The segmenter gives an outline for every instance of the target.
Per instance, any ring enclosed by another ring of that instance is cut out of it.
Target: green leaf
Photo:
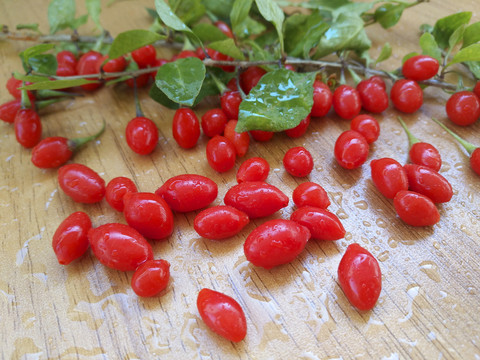
[[[283,69],[279,69],[267,73],[261,78],[259,82],[250,92],[240,105],[238,123],[236,129],[237,133],[252,130],[281,131],[295,127],[309,114],[313,105],[313,82],[317,73],[298,73]]]
[[[341,14],[338,18],[325,33],[320,42],[314,58],[320,58],[332,53],[344,50],[353,50],[360,54],[371,47],[371,43],[365,32],[363,20],[358,15]]]
[[[153,100],[166,107],[172,109],[177,109],[181,107],[178,103],[174,102],[167,97],[168,96],[155,85],[157,84],[153,84],[150,90],[149,95]]]
[[[480,80],[480,61],[467,61],[465,63],[474,76],[479,80]]]
[[[204,0],[202,1],[207,11],[212,14],[218,18],[225,21],[229,19],[230,13],[230,8],[231,10],[233,5],[234,1],[235,0]]]
[[[27,62],[30,57],[36,56],[44,53],[56,47],[55,46],[54,44],[39,44],[34,46],[33,46],[22,51],[19,55],[21,59]]]
[[[27,82],[33,82],[31,83],[46,81],[50,81],[50,79],[49,78],[44,76],[26,75],[22,74],[18,72],[14,72],[14,77],[19,80],[21,80]]]
[[[130,30],[119,34],[114,40],[112,44],[108,55],[112,60],[119,57],[143,46],[151,44],[158,40],[162,39],[162,36],[156,33],[151,32],[147,30],[135,29],[137,30]]]
[[[466,47],[480,41],[480,22],[477,22],[467,26],[463,35],[463,43],[462,47]]]
[[[17,30],[21,30],[25,29],[30,30],[37,32],[39,32],[39,24],[37,23],[33,23],[35,24],[18,24],[16,27]]]
[[[68,27],[74,30],[78,28],[82,25],[86,24],[88,20],[88,16],[89,15],[85,14],[71,21]]]
[[[440,48],[438,46],[432,34],[427,32],[423,34],[420,38],[419,43],[422,49],[422,54],[430,56],[434,58],[439,61],[439,64],[442,60],[442,52]]]
[[[407,4],[394,4],[388,3],[380,6],[376,9],[374,14],[374,18],[384,29],[389,28],[397,24],[401,17],[403,12],[407,6]]]
[[[206,69],[202,61],[197,58],[191,58],[179,59],[173,62],[165,64],[158,70],[155,83],[160,90],[162,90],[169,99],[177,103],[187,106],[193,106],[194,103],[199,93],[205,78]]]
[[[186,25],[190,25],[195,23],[202,18],[205,14],[206,9],[201,0],[169,0],[170,8],[175,9],[175,13]]]
[[[215,26],[211,24],[205,23],[201,23],[192,28],[192,30],[195,34],[203,43],[207,43],[217,41],[224,40],[228,38],[222,31]]]
[[[346,13],[352,15],[356,15],[360,16],[371,9],[372,9],[376,2],[377,1],[371,1],[373,2],[357,3],[359,2],[354,3],[350,2],[338,7],[337,9],[333,9],[332,11],[333,19],[336,20],[341,13]]]
[[[51,54],[41,54],[36,56],[28,58],[28,64],[32,70],[38,73],[50,75],[55,75],[57,67],[57,61],[55,56]]]
[[[466,26],[467,25],[463,24],[457,28],[452,34],[449,39],[449,48],[451,49],[461,42],[462,41]]]
[[[152,19],[157,19],[159,18],[157,13],[155,9],[151,8],[145,8],[145,9]]]
[[[473,44],[463,49],[462,49],[455,54],[453,58],[447,65],[448,66],[452,65],[452,64],[470,61],[480,61],[480,44]]]
[[[76,7],[75,6],[75,0],[51,0],[48,7],[48,20],[50,27],[50,33],[55,33],[60,30],[70,27],[75,18]]]
[[[388,59],[392,54],[392,49],[391,45],[387,42],[388,43],[385,43],[379,55],[379,56],[375,62],[375,64],[377,64]]]
[[[283,24],[285,17],[285,15],[283,11],[274,0],[255,0],[255,2],[261,15],[268,21],[274,24],[276,30],[278,35],[279,40],[282,53],[284,48],[283,31]]]
[[[94,83],[98,83],[98,81],[92,81],[84,79],[74,79],[70,80],[55,80],[39,82],[23,87],[28,90],[37,90],[58,89],[68,88],[87,84]]]
[[[311,15],[299,14],[290,15],[285,22],[284,30],[285,42],[285,49],[288,54],[293,57],[299,57],[308,58],[311,49],[315,47],[319,42],[321,37],[328,30],[329,25],[323,21],[323,18],[318,11],[314,11]]]
[[[224,40],[211,43],[210,43],[208,47],[221,53],[232,57],[235,59],[244,60],[244,56],[240,49],[236,46],[234,40],[230,38]]]
[[[402,58],[402,64],[404,64],[408,59],[418,55],[420,55],[416,52],[411,52],[407,54]]]
[[[454,32],[457,28],[465,24],[468,24],[471,18],[472,14],[471,12],[461,12],[439,19],[435,24],[432,33],[437,43],[441,49],[446,49],[449,45],[449,41],[450,37]]]
[[[232,30],[234,34],[242,38],[247,37],[249,33],[245,23],[251,8],[253,0],[235,0],[230,13],[230,17],[232,26]]]
[[[103,30],[103,28],[100,22],[101,6],[100,0],[85,0],[85,6],[86,4],[87,11],[92,20],[95,24],[99,30]]]
[[[177,31],[188,32],[192,32],[190,28],[173,12],[169,5],[168,5],[162,0],[155,0],[155,4],[157,13],[162,21],[170,28]]]

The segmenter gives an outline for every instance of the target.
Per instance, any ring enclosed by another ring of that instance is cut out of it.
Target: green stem
[[[460,143],[471,156],[474,151],[478,148],[478,147],[467,141],[462,138],[454,132],[445,126],[445,125],[434,118],[431,119],[438,124],[440,126],[446,131]]]
[[[50,99],[46,100],[36,101],[35,106],[36,104],[37,109],[40,109],[39,110],[47,107],[48,106],[58,102],[70,99],[69,97],[57,97],[59,98]]]
[[[100,136],[104,131],[106,126],[106,124],[105,120],[103,120],[103,124],[101,129],[95,134],[90,136],[72,139],[69,140],[69,146],[72,150],[73,151],[77,150],[78,148],[93,140],[94,140]]]
[[[28,91],[26,89],[22,89],[21,92],[21,108],[24,109],[31,108],[31,103],[28,95]],[[25,86],[25,82],[23,82],[23,86]]]
[[[410,148],[414,145],[413,144],[420,142],[420,140],[413,135],[410,131],[405,123],[401,117],[397,117],[398,120],[404,129],[407,135],[409,142],[409,146]]]
[[[139,100],[138,93],[137,81],[136,77],[133,78],[134,88],[133,86],[134,92],[134,96],[136,112],[136,117],[144,117],[144,114],[141,108]]]
[[[63,97],[61,98],[68,97],[76,97],[85,96],[82,94],[78,93],[74,93],[62,91],[54,90],[42,89],[44,90],[37,90],[36,93],[36,98],[39,99],[46,99],[54,97]]]

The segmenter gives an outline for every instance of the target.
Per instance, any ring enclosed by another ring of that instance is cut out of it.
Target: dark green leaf
[[[55,89],[59,89],[68,88],[92,83],[96,83],[99,81],[93,81],[82,79],[75,79],[73,80],[57,80],[38,82],[24,87],[25,89],[30,90],[36,90]]]
[[[173,62],[166,64],[159,68],[155,81],[158,88],[162,90],[169,99],[180,104],[192,107],[199,93],[205,78],[206,69],[202,61],[197,58],[191,58],[179,59]]]
[[[22,74],[18,72],[15,72],[14,75],[15,78],[22,81],[35,83],[36,82],[48,81],[50,80],[49,78],[44,76],[26,75]]]
[[[452,65],[452,64],[470,61],[480,61],[480,44],[473,44],[463,49],[462,49],[455,54],[453,58],[447,65],[448,66]]]
[[[153,100],[166,107],[172,109],[176,109],[181,108],[179,104],[174,102],[167,97],[156,85],[157,84],[153,84],[150,90],[149,95]]]
[[[421,34],[426,33],[432,33],[433,31],[433,26],[429,24],[422,24],[420,27],[420,31],[423,33]]]
[[[23,66],[25,71],[28,72],[32,69],[31,68],[28,62],[30,57],[32,57],[40,55],[54,48],[56,46],[53,44],[40,44],[33,46],[23,51],[19,54]]]
[[[39,24],[37,23],[33,24],[18,24],[16,27],[17,30],[21,30],[26,29],[34,31],[39,32]]]
[[[316,74],[314,73],[298,73],[283,69],[278,69],[264,75],[256,86],[251,90],[249,94],[242,102],[240,106],[238,123],[236,129],[237,133],[252,130],[281,131],[295,127],[310,113],[313,103],[313,84]]]
[[[57,61],[55,56],[51,54],[41,54],[36,56],[28,58],[28,63],[32,70],[38,73],[50,75],[55,75],[57,67]]]
[[[203,4],[204,4],[208,12],[209,12],[218,18],[224,21],[228,21],[230,14],[230,8],[231,10],[233,5],[234,1],[235,0],[203,0]]]
[[[100,0],[85,0],[85,4],[87,9],[87,11],[93,22],[94,22],[98,29],[103,30],[103,28],[100,22],[101,5]]]
[[[462,41],[466,26],[467,25],[463,24],[457,28],[452,34],[449,39],[449,48],[451,49],[453,48]]]
[[[432,34],[430,33],[424,33],[420,38],[419,42],[422,49],[422,54],[430,56],[436,59],[440,62],[442,61],[442,52],[440,48],[438,46]]]
[[[457,28],[465,24],[468,24],[471,18],[472,14],[471,12],[461,12],[439,19],[435,24],[432,33],[437,43],[441,49],[446,49],[449,45],[449,41],[450,37]]]
[[[332,12],[339,8],[348,4],[352,2],[349,0],[311,0],[304,4],[304,6],[308,8],[321,10],[324,11]]]
[[[463,43],[462,47],[466,47],[480,41],[480,22],[476,22],[466,27],[463,37]]]
[[[228,38],[222,31],[215,26],[211,24],[205,23],[201,23],[192,28],[192,30],[195,34],[202,42],[207,43],[217,41],[224,40]]]
[[[155,19],[159,18],[157,13],[155,9],[151,8],[145,8],[148,14],[154,19]]]
[[[234,40],[230,38],[224,40],[215,42],[209,44],[209,48],[210,48],[217,51],[221,53],[232,57],[235,59],[244,60],[244,56],[240,49],[236,46]]]
[[[388,59],[392,54],[392,49],[391,45],[387,42],[388,43],[385,43],[379,55],[379,56],[375,62],[377,64]]]
[[[248,16],[253,0],[235,0],[230,13],[230,17],[232,26],[232,30],[237,36],[242,37],[246,37],[250,34],[246,30],[245,22]]]
[[[170,7],[175,10],[175,14],[187,25],[190,25],[195,23],[201,18],[205,15],[205,7],[200,0],[169,0]]]
[[[375,4],[374,0],[373,2],[358,3],[360,2],[352,3],[348,3],[343,5],[332,11],[333,19],[337,19],[340,14],[344,13],[352,15],[356,15],[360,16],[371,9]]]
[[[285,51],[291,56],[308,58],[309,56],[310,50],[316,46],[320,40],[321,36],[328,30],[329,26],[328,24],[324,22],[322,17],[318,11],[314,11],[311,15],[299,14],[295,14],[289,17],[285,22],[284,32],[285,36]]]
[[[325,33],[318,46],[315,58],[320,58],[332,53],[344,50],[353,50],[359,53],[369,49],[371,47],[371,43],[365,32],[363,20],[358,15],[341,14]]]
[[[480,80],[480,61],[473,61],[471,62],[465,62],[465,63],[468,67],[472,73],[477,79],[478,80]]]
[[[407,4],[399,4],[395,5],[395,4],[388,3],[382,5],[375,10],[374,19],[384,28],[389,28],[397,24],[401,17],[403,12],[407,6]]]
[[[130,30],[119,34],[114,40],[111,46],[109,53],[109,57],[112,59],[117,58],[134,50],[139,48],[153,43],[163,38],[161,35],[145,30],[138,29],[136,30]]]
[[[75,6],[75,0],[51,0],[48,7],[48,20],[50,27],[50,33],[54,33],[65,28],[70,27],[75,18],[76,7]]]
[[[283,24],[285,17],[285,15],[283,11],[274,0],[255,0],[258,9],[263,17],[268,21],[274,24],[275,28],[277,32],[282,52],[283,53],[284,46],[283,33]]]

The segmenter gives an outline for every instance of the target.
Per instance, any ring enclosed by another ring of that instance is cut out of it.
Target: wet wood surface
[[[80,210],[90,214],[95,227],[110,222],[124,222],[123,216],[109,207],[105,200],[95,205],[76,204],[59,189],[56,170],[40,170],[31,164],[29,151],[17,144],[11,124],[0,122],[0,320],[0,359],[208,359],[406,359],[475,359],[480,357],[480,294],[480,178],[469,168],[466,153],[430,119],[435,116],[470,141],[480,145],[480,121],[463,129],[448,122],[444,108],[448,95],[436,89],[425,90],[425,103],[417,113],[402,116],[417,137],[436,145],[444,158],[440,173],[452,183],[454,194],[451,202],[438,206],[442,218],[437,225],[425,228],[408,227],[396,216],[392,203],[375,189],[370,178],[369,161],[376,158],[392,157],[403,163],[407,161],[407,137],[395,118],[400,114],[391,108],[379,116],[381,136],[371,148],[368,162],[360,168],[350,171],[341,168],[333,158],[333,145],[339,134],[349,128],[349,122],[330,114],[324,118],[312,119],[307,135],[293,140],[279,133],[267,144],[252,142],[247,155],[237,161],[235,169],[223,174],[216,173],[208,166],[205,156],[206,137],[202,135],[195,149],[183,150],[175,143],[171,131],[172,112],[149,99],[146,90],[140,91],[141,104],[146,115],[152,118],[161,130],[158,148],[149,156],[137,156],[127,146],[124,135],[125,125],[135,114],[132,90],[122,84],[50,107],[42,112],[43,136],[83,136],[94,133],[105,119],[108,127],[100,139],[81,150],[73,160],[95,169],[107,182],[118,175],[132,178],[141,191],[154,191],[171,176],[194,172],[210,177],[219,184],[219,194],[215,204],[221,204],[227,189],[236,183],[235,171],[243,160],[255,156],[262,156],[272,165],[268,181],[290,196],[298,184],[308,180],[318,182],[327,190],[332,203],[329,209],[340,217],[347,233],[344,239],[334,242],[311,241],[295,262],[268,271],[251,265],[245,258],[242,245],[249,232],[265,220],[253,220],[242,233],[227,241],[217,242],[200,238],[193,229],[195,213],[175,214],[175,231],[166,241],[152,242],[155,256],[171,262],[171,281],[161,296],[145,299],[136,297],[130,286],[131,273],[115,271],[102,266],[91,253],[67,266],[59,266],[51,247],[51,239],[59,223],[72,212]],[[367,30],[373,41],[372,57],[377,56],[385,42],[390,42],[395,55],[382,66],[395,70],[405,54],[418,50],[419,26],[461,9],[473,11],[475,21],[480,20],[477,1],[459,0],[454,2],[433,1],[408,10],[398,25],[386,31],[375,25]],[[359,312],[351,306],[339,287],[336,274],[339,261],[347,246],[356,241],[377,256],[383,275],[383,289],[378,303],[372,311]],[[232,343],[210,332],[200,318],[195,305],[197,292],[204,287],[213,288],[237,299],[246,312],[248,327],[247,338],[239,344]],[[148,28],[151,21],[143,7],[154,5],[148,1],[116,1],[102,13],[101,22],[114,35],[127,29]],[[0,4],[0,23],[12,29],[19,23],[39,23],[42,31],[49,32],[46,23],[47,1],[3,0]],[[294,178],[286,173],[282,164],[283,155],[292,146],[305,146],[313,155],[315,166],[309,178]],[[0,42],[0,84],[5,84],[13,71],[22,69],[18,53],[32,44],[25,42]],[[219,101],[212,99],[195,110],[199,116]],[[291,204],[273,217],[288,218],[295,208]],[[0,104],[12,99],[3,85],[0,89]],[[90,24],[82,29],[90,34],[95,28]]]

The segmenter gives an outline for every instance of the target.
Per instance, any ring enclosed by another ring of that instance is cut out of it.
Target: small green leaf
[[[33,82],[31,83],[46,81],[50,81],[50,79],[49,78],[44,76],[26,75],[22,74],[18,72],[14,72],[14,77],[19,80],[21,80],[27,82]]]
[[[119,57],[143,46],[151,44],[158,40],[162,39],[162,36],[156,33],[151,32],[147,30],[135,29],[137,30],[130,30],[119,34],[114,40],[111,46],[109,53],[109,56],[112,60]]]
[[[222,31],[215,26],[211,24],[205,23],[201,23],[192,28],[192,30],[195,34],[202,42],[206,43],[224,40],[228,38]]]
[[[234,0],[202,0],[203,4],[204,4],[207,11],[212,14],[216,17],[221,19],[225,21],[229,19],[230,14],[230,10],[233,6]]]
[[[462,47],[466,47],[480,41],[480,22],[477,22],[467,26],[463,35],[463,43]]]
[[[155,83],[160,90],[162,90],[169,99],[177,103],[187,106],[193,106],[194,103],[199,93],[205,78],[206,69],[202,61],[197,58],[191,58],[179,59],[173,62],[165,64],[158,70]]]
[[[75,4],[75,0],[51,0],[48,7],[48,20],[50,27],[50,33],[53,33],[71,26],[69,25],[74,21],[76,9]]]
[[[157,13],[162,21],[170,28],[177,31],[188,32],[192,32],[190,28],[173,12],[169,5],[168,5],[162,0],[155,0],[155,4]]]
[[[388,3],[382,5],[376,9],[374,14],[374,18],[382,27],[386,29],[391,27],[398,23],[401,17],[403,12],[407,6],[407,4],[396,4]]]
[[[39,32],[39,24],[37,23],[33,24],[18,24],[16,27],[17,30],[21,30],[25,29],[30,30],[37,32]]]
[[[74,30],[78,28],[82,25],[86,24],[88,20],[88,16],[89,15],[85,14],[71,21],[68,27]]]
[[[375,64],[377,64],[388,59],[392,54],[392,49],[391,45],[387,42],[388,43],[385,43],[379,55],[379,56],[375,62]]]
[[[372,9],[376,2],[377,1],[373,1],[369,2],[362,3],[356,2],[351,2],[344,4],[336,9],[332,10],[333,19],[336,20],[340,14],[344,13],[356,15],[360,16],[362,15],[371,9]]]
[[[210,48],[217,51],[221,53],[232,57],[235,59],[244,60],[244,56],[240,49],[236,46],[234,40],[230,38],[224,40],[215,42],[209,44],[209,48]]]
[[[28,58],[28,64],[32,70],[38,73],[50,75],[55,75],[57,67],[57,61],[55,56],[51,54],[41,54],[36,56]]]
[[[169,4],[172,9],[175,9],[175,13],[186,25],[190,25],[195,23],[204,16],[206,11],[205,7],[200,0],[169,0]]]
[[[422,49],[422,54],[430,56],[434,58],[439,61],[439,64],[442,60],[442,52],[440,48],[438,46],[432,34],[427,32],[420,37],[420,38],[419,42]]]
[[[54,48],[56,46],[53,44],[39,44],[28,48],[20,53],[19,56],[22,61],[22,63],[23,67],[26,72],[30,72],[31,71],[31,67],[29,64],[29,59],[36,56],[40,55]]]
[[[168,96],[155,85],[157,84],[153,84],[150,90],[149,95],[153,100],[162,105],[168,108],[173,109],[177,109],[181,107],[178,103],[174,102],[167,97]]]
[[[430,33],[430,35],[433,31],[433,26],[429,24],[423,24],[420,26],[420,30],[422,34],[425,33]]]
[[[480,80],[480,61],[468,61],[464,63],[468,66],[469,69],[476,78]]]
[[[467,47],[462,49],[455,54],[453,58],[447,65],[448,66],[452,65],[452,64],[470,61],[480,61],[480,44],[476,43],[478,44],[473,44]]]
[[[27,90],[37,90],[56,89],[60,89],[67,88],[93,83],[98,83],[98,81],[91,81],[84,79],[74,79],[70,80],[55,80],[39,82],[23,87]]]
[[[246,20],[250,11],[251,5],[252,7],[253,0],[235,0],[232,7],[230,14],[231,23],[232,25],[232,29],[233,33],[239,37],[244,38],[250,34],[246,25]]]
[[[151,8],[145,8],[145,9],[150,16],[154,19],[155,19],[159,18],[157,13],[155,9]]]
[[[281,131],[295,127],[309,114],[313,105],[313,82],[317,73],[298,73],[283,69],[278,69],[265,74],[242,102],[240,106],[238,123],[236,129],[237,133],[252,130]]]
[[[304,14],[294,14],[287,18],[284,28],[285,44],[285,49],[288,54],[293,57],[301,57],[308,58],[311,50],[313,48],[318,44],[323,34],[328,30],[329,26],[323,19],[319,12],[315,11],[308,15]]]
[[[403,64],[409,59],[415,56],[420,55],[416,52],[411,52],[407,54],[402,58],[402,64]]]
[[[284,48],[283,31],[283,24],[285,17],[285,15],[283,11],[274,0],[255,0],[255,2],[261,15],[268,21],[274,24],[276,30],[278,35],[279,40],[282,53]]]
[[[467,25],[463,24],[457,28],[452,34],[449,39],[449,48],[451,49],[453,48],[462,41],[466,26]]]
[[[85,0],[87,11],[92,20],[95,24],[99,30],[103,30],[103,28],[100,22],[101,6],[100,0]]]
[[[432,33],[437,43],[441,49],[446,49],[449,45],[449,41],[450,37],[454,32],[457,28],[465,24],[468,24],[471,18],[472,14],[471,12],[461,12],[439,19],[435,24]]]

